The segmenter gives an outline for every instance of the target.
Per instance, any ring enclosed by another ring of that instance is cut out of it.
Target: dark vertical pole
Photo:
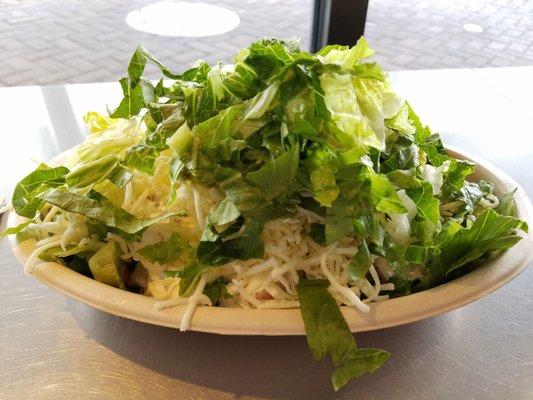
[[[329,23],[329,9],[325,6],[329,6],[331,0],[315,0],[314,3],[313,21],[312,30],[311,51],[314,52],[318,51],[321,48],[327,43],[327,34]]]
[[[315,51],[328,44],[353,45],[364,32],[368,4],[368,0],[315,0],[314,7],[313,25],[312,34],[312,50]]]

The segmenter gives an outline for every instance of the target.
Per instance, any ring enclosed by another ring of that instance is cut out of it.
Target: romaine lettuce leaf
[[[297,286],[298,296],[300,303],[300,308],[307,335],[307,341],[315,359],[318,360],[330,355],[335,364],[339,364],[350,351],[356,347],[355,341],[344,319],[336,302],[327,290],[329,283],[323,280],[309,280],[301,278]]]
[[[173,233],[168,240],[159,242],[145,246],[138,250],[140,254],[151,262],[156,262],[160,264],[167,264],[176,261],[181,256],[190,254],[193,250],[181,237],[178,233]]]
[[[231,223],[235,222],[240,215],[240,213],[236,206],[227,198],[222,201],[214,211],[209,214],[208,219],[208,224],[210,224],[218,229],[223,226]]]
[[[411,145],[406,147],[397,149],[393,152],[389,158],[388,158],[381,164],[382,166],[381,172],[386,174],[390,172],[394,172],[400,170],[409,170],[417,166],[419,161],[419,154],[418,149],[415,145]]]
[[[105,179],[94,186],[93,189],[96,192],[100,194],[110,201],[113,206],[118,207],[122,207],[124,200],[125,193],[124,189],[115,184],[111,181],[109,179]]]
[[[343,363],[335,368],[332,377],[332,382],[335,390],[337,391],[344,386],[350,381],[366,373],[373,373],[383,365],[390,357],[390,353],[384,350],[371,348],[357,348],[348,353]]]
[[[258,77],[263,81],[269,83],[277,79],[282,78],[289,69],[295,65],[301,63],[313,63],[317,61],[312,54],[300,51],[300,39],[285,40],[269,39],[263,39],[254,43],[248,48],[246,56],[244,60],[246,64],[253,68]]]
[[[389,253],[395,261],[411,263],[416,264],[423,265],[432,260],[434,257],[439,256],[441,251],[439,247],[435,246],[406,245],[396,245],[389,249]]]
[[[155,170],[155,162],[160,153],[157,149],[152,146],[144,144],[138,144],[129,148],[122,163],[127,167],[136,169],[143,172],[153,175]]]
[[[317,54],[320,57],[321,61],[327,64],[334,64],[338,65],[345,70],[351,70],[359,65],[360,61],[373,55],[374,51],[370,47],[365,38],[360,37],[354,46],[350,48],[347,46],[333,45],[329,45],[320,50]]]
[[[444,174],[444,181],[442,187],[443,194],[447,194],[459,191],[463,186],[467,177],[473,173],[475,168],[475,164],[465,160],[460,160],[450,159],[450,164],[447,170]]]
[[[46,250],[39,254],[39,259],[46,261],[62,262],[60,259],[68,257],[73,255],[77,255],[83,258],[87,258],[87,256],[95,253],[99,248],[94,246],[86,245],[70,245],[64,249],[60,246],[50,248]]]
[[[168,146],[178,157],[184,155],[189,150],[194,138],[194,137],[187,123],[185,123],[179,127],[171,137],[166,142]]]
[[[328,245],[340,239],[345,236],[352,235],[354,232],[354,224],[352,220],[354,212],[348,204],[346,200],[341,198],[334,201],[331,207],[327,208],[326,213],[325,241]]]
[[[414,133],[415,143],[420,144],[426,143],[426,141],[430,138],[432,134],[430,129],[428,126],[424,126],[420,120],[418,116],[414,111],[408,102],[404,104],[406,104],[408,111],[408,118],[410,123],[415,129]]]
[[[23,231],[24,229],[28,227],[29,224],[33,222],[34,221],[30,219],[15,226],[5,229],[4,231],[0,233],[0,237],[6,237],[9,235],[16,235]]]
[[[147,126],[149,134],[146,136],[145,143],[159,150],[163,150],[167,148],[168,144],[167,141],[185,122],[184,112],[182,108],[175,104],[168,104],[150,103],[148,107],[154,126]],[[144,121],[148,125],[148,116],[145,116]]]
[[[12,199],[12,204],[17,214],[32,219],[42,203],[42,200],[39,195],[51,188],[58,187],[64,185],[66,176],[70,172],[68,168],[62,166],[60,167],[50,168],[45,164],[41,164],[38,168],[20,181],[15,188]]]
[[[441,251],[440,266],[446,276],[468,263],[492,252],[506,250],[521,240],[521,236],[515,234],[514,231],[519,230],[527,231],[527,225],[523,222],[512,217],[499,215],[492,209],[487,209],[480,215],[476,219],[473,225],[469,228],[460,228],[455,234],[448,237],[440,246]]]
[[[324,163],[323,164],[313,169],[311,173],[310,178],[313,190],[313,195],[314,199],[324,206],[331,207],[334,200],[338,197],[340,190],[336,183],[333,167],[330,164]]]
[[[406,189],[406,193],[415,204],[417,209],[417,216],[430,222],[435,225],[439,222],[440,212],[439,208],[440,204],[439,200],[433,196],[432,186],[428,183],[424,182],[420,187]]]
[[[373,213],[374,214],[366,214],[360,215],[354,219],[355,232],[357,237],[362,238],[366,238],[367,242],[382,246],[385,236],[385,232],[377,214]]]
[[[115,155],[108,155],[96,160],[84,164],[67,174],[65,178],[65,183],[70,187],[85,187],[99,182],[106,178],[113,173],[115,167],[118,166],[118,161]]]
[[[226,188],[226,196],[236,207],[241,214],[248,218],[259,219],[263,219],[269,215],[272,210],[272,204],[267,201],[264,197],[261,189],[257,187],[250,185],[243,181],[241,181]]]
[[[517,189],[515,189],[499,197],[499,204],[496,210],[500,215],[509,216],[515,217],[516,215],[514,200],[514,195]]]
[[[127,70],[129,78],[131,82],[130,85],[134,86],[139,82],[146,66],[148,59],[158,66],[162,73],[167,77],[173,79],[179,79],[181,75],[172,73],[171,71],[160,62],[145,48],[140,44],[136,49],[132,56],[129,64]]]
[[[233,150],[232,145],[233,140],[240,126],[241,120],[243,113],[243,105],[239,104],[234,106],[229,107],[213,117],[199,124],[192,129],[192,135],[196,138],[203,149],[220,149],[217,154],[221,154],[221,161],[229,159]]]
[[[250,184],[261,189],[265,199],[271,200],[276,197],[285,192],[290,191],[290,187],[296,177],[299,161],[299,151],[297,146],[293,146],[291,149],[279,157],[269,161],[256,171],[250,173],[245,177],[245,181]]]
[[[394,188],[385,175],[381,174],[371,174],[370,177],[372,200],[377,211],[378,211],[390,214],[402,214],[408,211]]]
[[[354,145],[366,145],[382,149],[384,145],[384,137],[379,138],[372,128],[370,121],[363,113],[358,101],[358,92],[349,74],[325,73],[319,76],[321,88],[324,90],[324,100],[332,120],[340,130],[352,140]]]
[[[142,87],[140,85],[136,85],[132,87],[130,85],[127,78],[123,78],[119,81],[122,88],[123,94],[123,98],[121,102],[114,111],[110,113],[110,118],[129,118],[138,115],[140,111],[144,108],[145,104]]]
[[[213,282],[206,285],[203,292],[204,295],[208,296],[211,301],[212,305],[219,305],[220,299],[232,297],[227,290],[227,283],[220,280],[217,280]]]
[[[417,129],[409,118],[410,114],[410,108],[409,103],[405,102],[394,116],[385,120],[385,124],[387,127],[396,131],[410,139],[414,140],[415,134],[417,131]],[[419,129],[418,127],[420,133],[418,137],[419,140],[424,138],[425,132],[422,130],[424,129],[419,123]]]
[[[317,243],[321,245],[326,245],[325,226],[325,225],[318,223],[312,223],[310,227],[309,236]]]
[[[307,157],[305,161],[310,177],[311,187],[314,199],[322,206],[330,207],[340,193],[340,189],[337,184],[335,174],[337,170],[338,159],[336,154],[329,149],[316,145],[307,150]]]
[[[372,262],[371,256],[367,245],[364,239],[362,243],[359,247],[358,251],[349,263],[347,271],[350,278],[356,281],[365,277],[369,270]]]
[[[189,296],[193,293],[196,288],[202,274],[208,270],[213,266],[209,265],[203,264],[197,260],[193,258],[181,269],[177,271],[165,271],[165,277],[176,277],[180,278],[179,287],[179,293],[181,297]]]
[[[86,123],[90,133],[95,133],[103,131],[111,127],[114,123],[113,119],[109,117],[106,117],[94,111],[90,111],[85,114],[82,120]]]
[[[306,330],[308,344],[316,360],[320,360],[329,355],[336,367],[332,377],[334,388],[338,390],[351,380],[367,372],[372,373],[388,360],[390,354],[382,350],[370,349],[358,349],[352,334],[335,300],[327,290],[329,283],[323,280],[309,280],[301,278],[297,286],[298,297],[300,302],[300,310]]]
[[[207,226],[202,235],[201,240],[196,250],[196,255],[200,263],[208,265],[215,265],[225,263],[235,259],[243,259],[243,260],[255,258],[259,259],[264,256],[264,244],[261,236],[263,228],[263,223],[249,219],[242,223],[236,224],[219,235],[213,231],[213,226]]]
[[[190,85],[188,86],[183,86],[182,89],[184,96],[184,112],[188,123],[192,126],[204,121],[214,115],[217,105],[217,97],[211,85],[207,83],[203,86],[199,85],[195,86]]]
[[[172,73],[169,69],[162,64],[141,45],[139,45],[133,54],[127,69],[128,77],[123,78],[119,81],[122,88],[124,97],[119,105],[110,115],[113,118],[127,118],[138,115],[142,109],[146,107],[148,103],[156,101],[156,91],[151,82],[141,77],[144,71],[148,60],[152,61],[156,65],[166,77],[173,79],[179,79],[180,75]]]
[[[236,60],[233,68],[227,68],[224,72],[222,82],[224,89],[228,91],[233,95],[244,100],[252,97],[258,90],[258,76],[252,68],[240,60]]]
[[[111,228],[116,228],[128,234],[135,234],[156,223],[166,219],[172,216],[183,215],[183,212],[167,212],[152,218],[140,219],[127,212],[121,208],[117,208],[109,203],[92,199],[60,188],[50,189],[43,193],[39,194],[38,198],[51,204],[55,205],[63,210],[83,215],[87,217],[95,220]]]

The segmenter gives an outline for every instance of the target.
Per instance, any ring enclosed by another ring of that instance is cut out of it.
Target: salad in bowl
[[[390,356],[384,349],[358,348],[339,307],[350,307],[361,313],[369,312],[369,304],[426,290],[461,276],[516,244],[527,230],[527,224],[515,217],[513,193],[496,193],[492,182],[468,180],[476,168],[473,163],[447,155],[439,136],[422,123],[408,102],[395,93],[379,64],[367,60],[374,53],[362,37],[354,47],[331,45],[314,54],[300,50],[298,40],[263,39],[238,52],[232,64],[210,65],[201,60],[183,73],[175,73],[163,65],[140,45],[134,52],[125,77],[120,80],[124,99],[106,116],[91,111],[84,117],[90,133],[84,142],[71,151],[60,165],[42,164],[18,183],[11,201],[15,212],[27,220],[3,233],[35,239],[35,248],[25,264],[29,274],[43,261],[53,261],[104,284],[158,299],[157,308],[186,307],[179,328],[186,331],[198,306],[261,309],[300,309],[310,348],[317,359],[330,355],[335,367],[332,378],[336,390],[364,372],[375,372]],[[162,78],[154,82],[142,77],[148,61],[160,68]]]

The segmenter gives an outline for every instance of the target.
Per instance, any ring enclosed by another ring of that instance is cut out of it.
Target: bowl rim
[[[403,325],[453,310],[468,304],[496,290],[522,272],[533,259],[533,235],[528,235],[516,245],[502,255],[455,280],[414,294],[369,304],[371,312],[363,314],[351,307],[342,306],[341,311],[352,332],[361,332]],[[50,288],[102,311],[118,316],[142,322],[178,329],[186,307],[185,305],[157,311],[155,299],[106,285],[77,273],[60,264],[52,262],[40,262],[34,269],[32,275]],[[229,335],[306,335],[299,309],[253,309],[197,306],[188,330]],[[506,192],[516,188],[514,198],[517,217],[527,222],[529,226],[533,226],[533,208],[525,192],[512,178],[490,163],[451,146],[445,146],[449,155],[476,163],[476,172],[470,177],[475,181],[483,178],[492,181],[499,192]],[[35,241],[31,239],[19,243],[15,236],[9,236],[9,243],[15,256],[23,265],[34,248]],[[14,226],[25,220],[11,211],[8,218],[8,226]],[[50,163],[61,163],[70,150],[56,156]]]

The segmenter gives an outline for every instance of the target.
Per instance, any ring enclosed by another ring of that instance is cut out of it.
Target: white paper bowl
[[[366,331],[401,325],[450,311],[470,303],[490,293],[508,282],[524,270],[533,257],[533,235],[529,235],[500,257],[453,281],[425,291],[402,297],[370,304],[371,312],[363,314],[352,308],[340,307],[352,332]],[[48,286],[64,294],[105,312],[130,319],[163,326],[178,328],[186,306],[179,306],[161,311],[156,311],[154,299],[122,290],[100,283],[75,272],[60,264],[51,262],[43,262],[34,269],[33,276]],[[305,335],[304,325],[298,309],[276,310],[230,308],[199,306],[195,312],[189,330],[232,335]],[[448,148],[449,154],[457,158],[473,161],[478,165],[471,180],[485,179],[493,182],[498,193],[503,193],[517,188],[514,198],[518,217],[533,227],[533,213],[531,204],[522,188],[505,173],[486,162],[454,149]],[[18,243],[12,235],[9,242],[15,255],[23,265],[34,249],[34,240]],[[11,212],[8,221],[8,226],[14,226],[21,222],[22,218]],[[60,162],[64,154],[53,159],[52,164]]]

